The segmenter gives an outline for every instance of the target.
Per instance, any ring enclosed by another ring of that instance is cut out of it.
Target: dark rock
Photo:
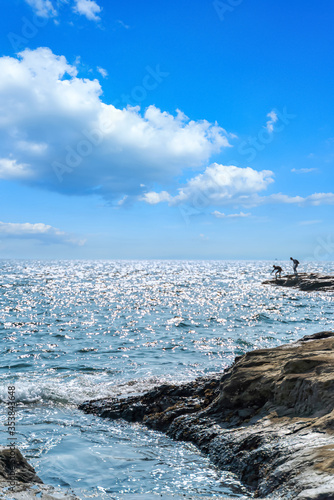
[[[32,500],[38,498],[41,500],[80,500],[70,492],[63,492],[51,486],[44,485],[42,480],[36,474],[35,470],[26,460],[18,449],[12,449],[0,447],[0,487],[2,491],[0,494],[0,498],[7,498],[11,500]]]
[[[19,482],[26,483],[43,483],[41,479],[37,476],[33,467],[26,460],[18,449],[0,448],[0,480],[5,480],[9,481],[11,478],[10,474],[14,464],[15,476],[15,480]]]
[[[334,332],[322,332],[315,335],[304,337],[301,341],[271,349],[258,349],[236,359],[233,365],[222,374],[199,379],[181,386],[165,385],[154,389],[145,394],[124,399],[102,399],[83,403],[80,407],[84,412],[110,418],[122,418],[132,422],[142,422],[149,427],[166,432],[171,438],[192,442],[209,455],[212,461],[223,469],[234,472],[260,498],[267,498],[271,495],[277,495],[281,498],[311,499],[331,498],[334,487]]]
[[[334,276],[322,276],[318,274],[314,273],[309,274],[305,273],[300,273],[296,275],[286,275],[281,278],[268,280],[264,281],[263,284],[269,284],[275,286],[288,287],[293,288],[297,288],[303,291],[327,291],[331,292],[334,291]]]

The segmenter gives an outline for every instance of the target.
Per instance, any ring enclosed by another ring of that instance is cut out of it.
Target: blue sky
[[[330,0],[317,2],[268,2],[240,0],[118,2],[95,0],[3,0],[0,46],[0,258],[79,258],[288,259],[291,255],[303,260],[334,259],[333,188],[334,136],[333,97],[333,4]]]

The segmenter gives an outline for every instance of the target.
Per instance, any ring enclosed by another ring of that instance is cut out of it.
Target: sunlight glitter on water
[[[229,485],[229,479],[211,467],[201,455],[161,436],[155,438],[144,428],[91,420],[87,430],[87,417],[76,410],[76,405],[88,399],[138,393],[160,384],[187,381],[208,373],[220,372],[232,363],[235,356],[256,348],[271,347],[296,340],[304,335],[333,329],[332,295],[319,292],[310,294],[290,289],[278,289],[260,284],[270,276],[271,262],[130,262],[85,261],[67,262],[0,261],[0,326],[3,357],[1,376],[0,399],[5,400],[8,383],[15,383],[18,399],[22,402],[20,428],[22,446],[46,483],[70,485],[73,489],[80,488],[80,496],[93,494],[99,485],[107,499],[139,493],[139,485],[148,493],[188,494],[190,473],[193,495],[207,495],[211,491],[219,495],[242,495]],[[170,463],[167,458],[183,450],[189,454],[186,463],[191,465],[191,474],[182,461],[182,467],[188,473],[174,472],[179,457]],[[141,458],[138,449],[132,445],[127,433],[142,443],[142,447],[154,456],[154,461]],[[330,273],[332,265],[310,264],[303,269]],[[117,463],[114,453],[128,453],[130,458]],[[110,467],[116,468],[118,480],[110,477]],[[82,451],[94,449],[94,460]],[[86,470],[89,465],[89,472],[80,478],[76,471]],[[121,435],[127,444],[126,450],[121,447]],[[165,459],[162,472],[157,464]],[[206,471],[204,480],[201,474],[202,468]],[[97,470],[102,477],[97,483]]]

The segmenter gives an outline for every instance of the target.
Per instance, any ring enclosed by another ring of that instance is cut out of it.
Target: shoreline
[[[198,379],[188,384],[160,386],[142,395],[118,399],[110,398],[89,401],[80,405],[79,409],[103,418],[124,419],[130,422],[140,422],[150,428],[164,432],[173,439],[192,442],[220,468],[235,473],[246,487],[258,498],[297,498],[301,500],[334,500],[334,332],[321,332],[314,335],[304,337],[296,342],[274,348],[251,351],[235,359],[233,365],[220,374]]]

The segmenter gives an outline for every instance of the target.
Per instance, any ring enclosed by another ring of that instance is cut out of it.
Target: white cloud
[[[108,71],[105,69],[101,67],[97,67],[97,71],[101,74],[103,78],[106,78],[108,75]]]
[[[315,193],[306,197],[296,196],[293,197],[280,193],[276,194],[273,194],[267,197],[262,197],[259,201],[263,203],[272,202],[276,203],[297,204],[301,206],[311,205],[315,206],[324,205],[330,205],[334,204],[334,193]]]
[[[225,214],[218,211],[215,211],[211,214],[213,215],[217,218],[231,218],[235,219],[236,218],[246,218],[251,216],[251,214],[249,213],[244,213],[242,212],[234,214]]]
[[[305,204],[318,205],[328,204],[330,205],[334,204],[334,193],[315,193],[311,195],[304,198],[304,202]]]
[[[69,234],[51,226],[43,223],[8,223],[0,222],[0,238],[10,238],[33,239],[37,240],[45,244],[50,244],[54,243],[75,245],[82,246],[85,242],[84,240],[80,240],[74,237]]]
[[[7,179],[9,178],[14,180],[17,179],[27,179],[32,177],[33,172],[30,166],[26,164],[19,164],[15,160],[8,158],[0,158],[0,179]]]
[[[317,171],[317,168],[303,168],[297,169],[293,168],[292,170],[291,168],[291,172],[299,174],[309,173]]]
[[[152,191],[139,198],[140,200],[152,204],[167,202],[171,205],[188,205],[201,209],[206,206],[238,206],[253,207],[271,203],[287,204],[304,206],[309,205],[313,206],[334,204],[334,193],[315,193],[306,197],[298,196],[290,196],[283,193],[277,193],[260,197],[259,192],[266,190],[269,185],[274,182],[273,174],[270,170],[257,171],[249,167],[245,168],[233,166],[226,166],[215,163],[207,167],[204,172],[189,180],[186,185],[178,190],[179,194],[172,196],[165,191],[159,193]],[[227,215],[216,211],[212,213],[217,217],[243,217],[251,215],[242,213]]]
[[[249,204],[253,204],[254,195],[261,191],[266,189],[273,181],[273,172],[267,170],[257,171],[249,167],[244,168],[233,166],[227,166],[215,163],[206,168],[205,172],[195,177],[188,182],[185,187],[179,189],[179,194],[171,199],[171,203],[175,205],[192,203],[200,198],[208,205],[226,205],[238,203]]]
[[[25,0],[27,4],[31,6],[35,11],[38,16],[46,18],[53,17],[57,16],[57,12],[52,3],[51,0]]]
[[[85,16],[88,20],[95,21],[99,21],[100,19],[99,15],[102,9],[95,0],[25,0],[28,5],[30,5],[38,16],[46,18],[56,17],[59,13],[55,7],[56,4],[58,8],[62,6],[61,4],[68,4],[72,2],[72,7],[74,12],[80,15]]]
[[[273,173],[269,170],[257,171],[251,168],[211,164],[201,174],[195,175],[174,195],[165,190],[154,192],[152,185],[169,185],[188,169],[204,169],[212,155],[230,146],[229,141],[233,136],[217,125],[203,120],[193,121],[178,109],[175,116],[150,105],[143,113],[138,106],[121,109],[102,101],[102,90],[99,81],[79,78],[76,66],[68,64],[64,56],[56,56],[49,48],[39,48],[35,50],[25,50],[16,57],[0,57],[0,149],[0,179],[13,180],[66,194],[98,194],[109,200],[123,200],[119,206],[130,203],[135,198],[152,205],[167,201],[170,205],[233,206],[249,207],[271,203],[282,203],[301,206],[310,205],[334,204],[334,193],[315,193],[308,196],[289,196],[283,193],[259,196],[273,181]],[[307,173],[314,169],[292,169],[297,173]],[[277,114],[272,112],[267,114],[273,123]],[[148,77],[155,79],[153,70]]]
[[[89,20],[97,21],[101,19],[98,15],[101,11],[101,7],[93,0],[75,0],[75,2],[74,11],[81,15],[83,15]]]
[[[144,201],[149,204],[153,205],[157,204],[161,202],[170,201],[172,198],[168,192],[164,191],[160,192],[161,193],[151,192],[146,193],[138,199],[141,201]]]
[[[269,202],[279,203],[292,204],[301,204],[305,202],[305,198],[304,198],[300,196],[295,196],[291,197],[291,196],[280,193],[276,193],[278,194],[273,194],[267,197],[265,197],[259,198],[259,204]]]
[[[67,194],[100,194],[108,199],[121,199],[124,195],[137,196],[143,192],[139,184],[146,184],[148,192],[153,184],[169,183],[188,168],[202,168],[213,154],[229,146],[229,134],[216,124],[212,124],[204,120],[198,121],[189,120],[181,111],[174,116],[151,105],[143,114],[138,106],[121,109],[104,103],[101,98],[102,91],[99,81],[78,78],[76,67],[68,64],[64,56],[56,56],[49,48],[39,48],[35,50],[25,50],[17,57],[0,57],[0,107],[2,111],[0,118],[1,177],[8,180],[21,179],[24,183]]]
[[[269,119],[266,124],[267,131],[268,130],[271,134],[274,130],[274,124],[278,121],[278,117],[277,113],[273,110],[271,112],[267,114],[267,117],[269,117]]]

